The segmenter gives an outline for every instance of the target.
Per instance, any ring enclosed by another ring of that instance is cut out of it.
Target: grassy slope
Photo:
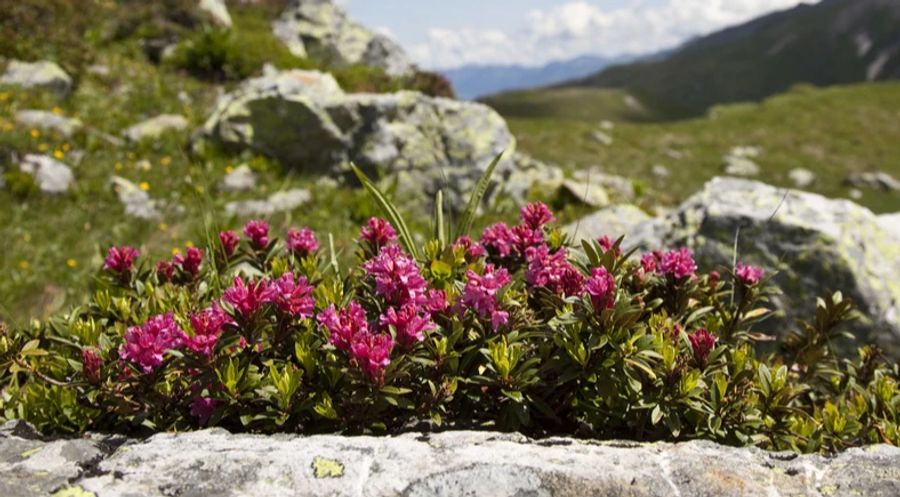
[[[779,185],[789,185],[787,174],[792,168],[803,167],[815,172],[820,179],[810,190],[832,197],[846,197],[850,190],[841,184],[850,171],[881,170],[900,177],[900,82],[818,89],[799,87],[788,93],[770,98],[759,104],[741,104],[714,108],[709,117],[677,122],[644,124],[623,122],[607,133],[615,140],[609,147],[598,143],[589,136],[601,119],[621,117],[617,108],[583,119],[576,107],[576,113],[557,112],[551,118],[509,118],[509,124],[519,140],[519,146],[539,159],[559,164],[570,170],[598,165],[608,172],[625,175],[645,183],[655,194],[654,200],[666,203],[676,202],[695,192],[707,179],[722,173],[722,157],[735,145],[760,146],[763,152],[757,160],[762,169],[760,180]],[[863,190],[864,196],[859,202],[879,212],[900,211],[900,194]],[[667,179],[655,178],[650,171],[655,164],[667,166],[672,175]]]
[[[569,87],[565,88],[547,88],[507,92],[480,99],[507,118],[553,118],[589,121],[603,119],[614,121],[627,121],[634,122],[655,121],[665,117],[659,113],[643,105],[623,90],[581,87]]]
[[[71,191],[61,196],[29,195],[23,198],[12,193],[9,188],[0,189],[0,240],[4,240],[0,261],[0,321],[20,322],[32,318],[42,318],[71,303],[85,300],[93,272],[99,268],[104,252],[111,244],[133,244],[151,261],[169,257],[173,250],[198,242],[214,228],[239,228],[247,219],[230,219],[224,215],[224,203],[232,200],[263,197],[282,188],[305,187],[313,191],[312,203],[269,219],[279,237],[287,226],[309,226],[318,231],[324,246],[329,232],[335,235],[336,248],[345,260],[351,258],[355,247],[352,243],[362,222],[379,212],[363,191],[347,189],[332,190],[314,187],[315,177],[283,172],[279,165],[252,154],[234,157],[213,153],[206,157],[191,157],[186,153],[190,133],[172,133],[158,141],[137,145],[115,146],[99,137],[99,132],[118,136],[123,128],[162,112],[186,115],[194,128],[201,125],[215,102],[220,87],[164,65],[150,64],[135,38],[115,43],[91,42],[89,63],[107,65],[110,76],[96,76],[85,70],[74,74],[78,83],[76,91],[65,100],[0,87],[0,169],[11,170],[17,165],[3,162],[12,150],[17,154],[62,152],[64,161],[73,167],[77,183]],[[114,174],[148,186],[150,195],[170,206],[162,220],[151,222],[127,218],[108,182]],[[236,35],[246,50],[291,65],[282,46],[275,41],[259,11],[249,8],[233,8]],[[84,131],[69,139],[42,132],[35,137],[31,131],[14,123],[15,111],[23,109],[52,109],[66,116],[79,118],[94,131]],[[259,175],[258,187],[252,192],[228,195],[216,189],[228,169],[247,162]],[[429,219],[418,216],[410,223],[421,232],[426,232]],[[34,57],[54,57],[54,46],[46,46],[48,51],[29,54]],[[76,164],[73,157],[83,151],[83,159]]]

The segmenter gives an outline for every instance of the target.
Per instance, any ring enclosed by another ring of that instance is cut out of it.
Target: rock
[[[613,138],[608,134],[603,131],[599,130],[595,130],[591,132],[591,138],[596,142],[602,145],[608,146],[613,144]]]
[[[807,188],[813,184],[816,180],[816,174],[809,170],[804,168],[795,168],[788,173],[788,177],[792,183],[796,188],[803,189]]]
[[[563,171],[558,167],[544,163],[522,152],[514,152],[512,161],[513,168],[504,168],[499,166],[494,178],[506,193],[510,195],[515,203],[521,204],[531,197],[534,189],[538,189],[542,191],[554,191],[558,189],[565,179]],[[464,188],[460,188],[460,185],[452,185],[449,197],[455,201],[468,201],[468,196],[474,187],[474,182]]]
[[[66,192],[74,181],[74,176],[70,167],[63,163],[51,157],[42,155],[30,154],[26,154],[23,158],[19,165],[21,171],[31,175],[40,190],[45,193],[54,194],[62,193]]]
[[[330,0],[292,0],[283,14],[273,25],[274,34],[283,41],[294,55],[305,58],[310,57],[338,67],[358,64],[379,67],[392,76],[401,76],[411,74],[415,69],[407,55],[399,45],[386,36],[371,31],[351,20],[344,11]]]
[[[482,104],[431,97],[408,91],[391,94],[344,94],[331,75],[312,71],[291,70],[249,80],[224,97],[203,128],[203,135],[231,149],[250,149],[278,159],[285,167],[329,175],[346,175],[351,161],[367,172],[386,175],[397,174],[406,186],[429,198],[439,189],[444,189],[448,206],[464,206],[471,188],[492,160],[503,151],[504,155],[496,170],[496,181],[519,202],[528,181],[534,182],[544,177],[562,180],[560,171],[532,160],[523,162],[515,152],[516,143],[505,122],[496,112]]]
[[[615,128],[615,124],[611,121],[607,120],[601,120],[600,125],[601,129],[608,130],[612,130]]]
[[[143,121],[128,128],[123,131],[123,136],[129,140],[136,142],[148,139],[158,139],[165,133],[169,131],[180,131],[186,129],[189,125],[188,121],[185,117],[178,115],[166,114],[162,114]]]
[[[666,166],[659,164],[653,166],[651,171],[654,176],[660,179],[665,179],[667,178],[672,174]]]
[[[235,215],[241,217],[262,216],[269,215],[279,212],[284,212],[292,210],[308,202],[311,198],[311,194],[309,190],[303,189],[292,189],[271,194],[267,199],[229,202],[225,207],[226,212],[231,215]]]
[[[232,19],[223,0],[200,0],[198,7],[200,11],[204,12],[210,19],[213,23],[219,26],[230,28],[232,27]]]
[[[226,175],[223,180],[222,185],[222,190],[232,192],[241,192],[254,189],[256,186],[256,175],[246,164],[242,164]]]
[[[633,201],[636,197],[636,192],[634,187],[634,183],[631,179],[621,176],[604,173],[596,166],[588,169],[576,171],[572,176],[577,180],[586,184],[597,185],[605,189],[614,198],[620,202],[628,202]]]
[[[137,218],[147,220],[155,220],[161,218],[161,214],[158,208],[158,202],[152,199],[146,191],[142,190],[136,185],[128,180],[120,177],[115,176],[111,178],[111,182],[119,200],[125,208],[126,215]]]
[[[752,159],[760,156],[760,150],[756,147],[742,146],[732,147],[730,152],[723,157],[723,162],[724,172],[729,175],[736,176],[757,176],[760,172],[760,168]]]
[[[880,215],[877,217],[877,221],[881,228],[895,237],[900,244],[900,212],[897,213]]]
[[[863,195],[862,191],[858,190],[860,189],[853,188],[848,192],[848,196],[852,199],[857,200],[862,199]]]
[[[867,172],[849,175],[844,184],[858,188],[866,188],[879,189],[885,191],[900,191],[900,181],[885,172],[878,171],[876,172]]]
[[[572,179],[568,179],[562,183],[559,193],[568,199],[595,208],[603,207],[609,204],[609,197],[604,187],[598,185]]]
[[[651,217],[638,207],[628,204],[618,204],[601,209],[566,226],[564,230],[577,245],[583,239],[589,239],[593,240],[605,235],[615,240],[622,235],[627,235],[623,243],[623,247],[632,247],[634,241],[640,240],[653,246],[649,239],[649,227],[655,225],[651,223]],[[661,243],[661,234],[655,238]],[[635,230],[646,230],[639,233]]]
[[[70,118],[50,112],[41,110],[21,110],[16,112],[15,117],[17,122],[26,127],[52,131],[56,132],[65,137],[69,138],[83,126],[80,120]]]
[[[715,178],[665,219],[650,221],[664,232],[661,247],[687,246],[693,249],[701,269],[712,269],[722,265],[730,268],[736,231],[740,228],[738,258],[747,263],[763,266],[773,278],[772,283],[784,293],[773,300],[775,307],[784,312],[784,318],[767,321],[760,325],[762,331],[778,331],[794,327],[795,319],[813,316],[816,298],[822,294],[838,291],[851,298],[864,317],[847,325],[860,342],[875,341],[897,356],[900,351],[900,243],[882,227],[882,222],[869,210],[847,200],[833,200],[814,194],[774,187],[755,181],[731,178]],[[644,246],[657,241],[651,238],[648,243],[639,239],[632,243]]]
[[[49,61],[26,62],[15,60],[10,60],[5,72],[0,78],[0,85],[15,85],[27,89],[43,89],[48,90],[60,96],[66,96],[71,91],[72,83],[71,77],[61,68],[56,63]]]
[[[42,442],[9,435],[0,437],[0,487],[8,497],[69,496],[87,497],[168,496],[196,497],[214,495],[249,497],[282,495],[375,497],[384,496],[537,496],[629,495],[633,497],[811,495],[894,497],[900,492],[900,448],[884,445],[850,449],[831,457],[766,452],[758,449],[727,447],[704,441],[647,444],[622,441],[601,441],[561,438],[533,440],[519,434],[455,431],[433,434],[411,433],[390,437],[318,435],[302,436],[285,434],[277,436],[233,435],[219,428],[195,432],[158,434],[144,441],[89,437],[85,439]]]

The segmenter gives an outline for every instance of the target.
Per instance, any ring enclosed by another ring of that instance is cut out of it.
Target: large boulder
[[[0,85],[10,85],[19,86],[26,89],[31,89],[35,88],[48,90],[60,96],[65,96],[71,91],[72,83],[71,77],[60,67],[56,63],[49,61],[25,62],[12,59],[8,64],[5,72],[0,78]]]
[[[442,188],[448,195],[448,205],[464,205],[463,199],[488,165],[499,153],[506,152],[495,173],[498,181],[517,200],[523,198],[532,184],[543,179],[562,182],[559,170],[515,155],[515,140],[501,117],[487,106],[476,103],[429,97],[417,92],[401,92],[390,94],[345,94],[331,75],[313,71],[291,70],[249,80],[224,97],[203,128],[203,134],[228,148],[249,149],[274,157],[288,168],[329,175],[344,174],[350,161],[371,173],[394,175],[400,179],[401,189],[430,194]]]
[[[414,67],[401,47],[388,37],[371,31],[351,20],[344,11],[330,0],[292,0],[283,14],[273,25],[274,32],[288,47],[291,52],[300,57],[310,57],[327,62],[333,66],[343,66],[361,64],[382,68],[387,74],[394,76],[406,75],[414,71]]]
[[[316,435],[312,436],[283,435],[277,436],[232,435],[221,429],[184,433],[158,434],[146,440],[125,440],[120,437],[90,435],[83,439],[43,441],[10,423],[10,429],[0,433],[0,489],[6,497],[109,497],[220,496],[227,497],[290,496],[401,496],[547,497],[627,495],[632,497],[812,495],[890,497],[900,494],[900,448],[884,445],[849,450],[831,457],[790,453],[768,453],[757,449],[725,447],[708,442],[642,444],[624,441],[601,441],[560,438],[533,440],[521,435],[483,432],[410,433],[394,437]]]
[[[49,156],[34,154],[26,154],[22,159],[19,165],[20,171],[31,175],[34,179],[35,183],[43,193],[53,194],[57,194],[66,192],[74,181],[74,174],[69,166]]]
[[[714,178],[700,191],[663,219],[653,219],[631,224],[624,231],[628,236],[627,247],[637,246],[646,249],[683,246],[692,248],[701,268],[730,267],[737,236],[737,258],[747,263],[763,266],[774,277],[771,282],[783,292],[772,301],[783,317],[760,324],[767,331],[782,335],[797,319],[814,317],[816,297],[829,292],[840,291],[854,301],[864,318],[851,323],[850,328],[860,340],[877,342],[894,355],[900,355],[900,241],[884,227],[890,218],[881,219],[867,209],[847,200],[832,200],[816,194],[774,187],[756,181],[732,178]]]

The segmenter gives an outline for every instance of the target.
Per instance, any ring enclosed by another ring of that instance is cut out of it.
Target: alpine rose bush
[[[703,273],[687,248],[640,253],[624,250],[623,239],[572,240],[552,225],[555,216],[545,204],[533,203],[522,208],[519,224],[492,223],[479,237],[463,233],[437,235],[421,247],[413,247],[404,226],[373,217],[360,231],[356,265],[342,268],[309,228],[287,230],[282,241],[264,220],[251,220],[242,229],[219,232],[205,248],[191,248],[167,261],[148,260],[130,246],[109,249],[91,303],[27,329],[0,332],[0,419],[23,418],[47,432],[116,431],[126,433],[220,426],[233,431],[392,433],[426,420],[436,427],[517,430],[533,435],[561,434],[653,440],[707,439],[734,445],[754,445],[773,450],[832,451],[867,443],[900,443],[898,367],[872,346],[862,346],[855,357],[838,357],[832,344],[842,336],[842,323],[853,316],[851,303],[839,294],[824,296],[810,321],[776,335],[788,337],[764,353],[755,343],[771,341],[767,289],[760,269],[743,264]]]

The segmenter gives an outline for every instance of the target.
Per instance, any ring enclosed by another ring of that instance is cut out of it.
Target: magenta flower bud
[[[524,206],[520,212],[520,218],[527,227],[533,230],[539,230],[545,225],[555,220],[555,218],[547,205],[541,202],[533,202]]]
[[[286,242],[286,246],[288,251],[300,257],[305,257],[315,252],[319,249],[319,244],[314,232],[308,228],[304,228],[300,230],[292,228],[288,232]]]
[[[231,257],[234,253],[240,241],[239,236],[233,231],[229,230],[227,231],[223,231],[219,233],[219,239],[226,257]]]
[[[587,279],[584,285],[584,290],[590,297],[595,312],[599,312],[613,307],[615,303],[616,285],[614,277],[607,271],[605,267],[598,267],[592,269],[591,277]]]
[[[152,317],[141,326],[134,326],[128,329],[125,335],[125,343],[120,346],[119,353],[121,358],[136,364],[146,373],[150,373],[162,363],[166,352],[179,346],[185,333],[178,327],[171,312]]]
[[[174,266],[170,261],[162,260],[157,263],[156,268],[156,273],[158,278],[160,282],[169,282],[173,279],[174,273]]]
[[[91,347],[82,349],[82,361],[83,373],[89,383],[94,384],[100,383],[101,379],[101,374],[102,360],[97,349]]]
[[[697,268],[692,252],[686,248],[682,248],[677,250],[673,250],[663,254],[659,269],[663,274],[672,276],[676,279],[681,279],[695,276]]]
[[[103,269],[117,273],[122,275],[132,272],[134,260],[139,256],[139,252],[134,248],[130,246],[124,246],[120,247],[110,247],[108,254],[104,261]]]
[[[263,220],[251,220],[243,227],[243,233],[250,238],[251,244],[255,249],[262,249],[268,246],[269,242],[268,233],[269,235],[269,224]]]
[[[754,286],[759,282],[764,272],[761,268],[745,264],[738,262],[734,268],[735,278],[746,286]]]
[[[707,358],[717,342],[717,338],[704,328],[700,328],[688,337],[692,347],[694,356],[698,363],[702,365],[706,363]]]
[[[368,221],[367,226],[363,227],[360,234],[360,240],[368,242],[377,250],[396,241],[397,237],[396,232],[389,222],[381,218],[372,217]]]

